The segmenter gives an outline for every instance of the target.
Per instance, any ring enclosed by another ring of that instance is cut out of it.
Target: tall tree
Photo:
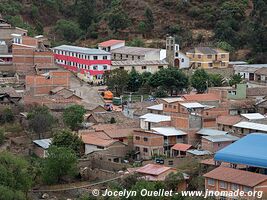
[[[77,14],[76,14],[78,18],[78,22],[81,28],[86,31],[91,25],[95,18],[96,14],[96,0],[79,0],[77,3]]]
[[[145,18],[146,18],[145,20],[146,28],[148,32],[152,31],[154,28],[154,19],[152,11],[148,6],[145,11]]]
[[[26,195],[32,184],[31,174],[30,174],[28,162],[22,158],[18,157],[7,152],[2,152],[0,155],[0,199],[11,200],[15,199],[18,200],[26,200]]]
[[[214,87],[221,87],[223,85],[224,81],[224,80],[221,74],[209,74],[209,86]]]
[[[66,108],[63,113],[63,119],[65,124],[73,130],[77,129],[81,123],[82,123],[84,119],[84,115],[86,112],[86,111],[83,106],[79,105],[73,105]]]
[[[180,70],[176,68],[172,67],[170,68],[162,69],[154,74],[153,74],[149,80],[149,85],[152,87],[156,88],[160,87],[165,90],[169,90],[170,95],[173,95],[173,93],[179,93],[181,92],[189,86],[189,81],[187,76]]]
[[[71,149],[75,152],[77,156],[81,155],[81,151],[82,149],[83,143],[81,139],[77,134],[72,132],[68,130],[61,130],[57,132],[56,132],[53,137],[52,141],[52,145],[59,147],[65,147]]]
[[[76,174],[77,170],[77,158],[74,152],[71,150],[67,148],[63,147],[59,147],[51,146],[48,150],[48,154],[47,158],[44,159],[42,171],[42,176],[44,181],[48,184],[52,184],[60,182],[63,176],[73,177]]]
[[[38,134],[40,139],[43,137],[43,133],[50,131],[55,123],[55,119],[54,118],[51,114],[48,108],[44,106],[38,106],[34,108],[33,109],[31,112],[30,111],[27,117],[28,117],[29,121],[29,126],[31,130]]]
[[[243,79],[241,75],[239,74],[235,74],[232,76],[231,77],[229,81],[229,85],[232,86],[234,85],[235,86],[243,81]]]
[[[141,87],[142,83],[142,76],[134,69],[133,68],[129,74],[129,81],[127,86],[129,91],[134,92],[139,91],[137,90]]]
[[[113,70],[108,74],[105,75],[105,77],[107,85],[110,89],[114,91],[115,89],[116,96],[120,96],[124,91],[125,87],[126,88],[129,81],[129,74],[123,69],[116,69],[114,70]]]
[[[191,78],[191,83],[192,87],[194,87],[197,91],[199,93],[203,93],[207,90],[208,84],[209,76],[205,70],[203,69],[197,69],[194,73]]]

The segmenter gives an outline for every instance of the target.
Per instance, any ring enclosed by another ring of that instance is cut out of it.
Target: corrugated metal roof
[[[162,100],[168,103],[171,103],[180,101],[184,101],[185,100],[181,97],[175,97],[173,98],[161,98]]]
[[[254,130],[263,131],[267,131],[267,125],[265,124],[256,123],[252,122],[248,122],[242,121],[244,122],[240,122],[234,125],[234,127],[241,128],[249,129]]]
[[[168,136],[174,136],[187,135],[187,133],[184,133],[186,132],[180,130],[173,127],[155,127],[157,128],[152,128],[150,129],[161,135]]]
[[[222,131],[214,129],[204,128],[200,129],[200,130],[196,132],[198,134],[207,136],[220,135],[226,135],[227,133],[226,131]]]
[[[224,167],[220,166],[207,173],[202,176],[210,178],[217,180],[233,183],[250,187],[254,187],[258,185],[260,183],[267,180],[267,176],[265,175],[247,171],[243,170],[233,169],[234,168]]]
[[[168,62],[165,60],[125,60],[121,61],[112,61],[112,66],[139,66],[156,65],[168,65]]]
[[[154,164],[148,164],[144,166],[139,168],[140,169],[138,169],[135,171],[143,174],[158,175],[159,175],[173,168],[169,167],[167,167],[162,165]]]
[[[239,138],[235,136],[228,134],[224,135],[218,135],[206,136],[202,136],[202,138],[206,139],[212,142],[222,142],[233,141],[237,141]]]
[[[187,108],[204,108],[205,106],[197,102],[194,102],[190,103],[181,103],[179,104]]]
[[[43,148],[44,149],[48,149],[51,143],[52,143],[51,139],[43,139],[39,140],[35,140],[32,142],[39,146]]]
[[[103,55],[110,55],[110,53],[103,50],[92,48],[88,48],[75,46],[67,45],[63,45],[55,47],[52,49],[61,50],[73,52],[76,52],[86,54],[90,54],[94,55],[92,54]]]
[[[225,162],[238,164],[242,164],[250,166],[265,168],[267,168],[267,138],[267,134],[263,133],[252,133],[235,142],[220,150],[216,153],[214,159],[217,161],[221,161]]]
[[[209,151],[205,150],[200,150],[195,149],[191,150],[187,150],[187,152],[192,154],[194,155],[201,156],[205,155],[209,155],[213,154]]]
[[[265,116],[259,113],[249,113],[245,114],[242,114],[240,115],[250,120],[260,119],[264,119],[265,117]]]
[[[143,56],[147,53],[152,51],[156,51],[160,52],[160,49],[152,48],[135,47],[126,46],[122,46],[124,47],[117,48],[113,50],[111,50],[112,53],[125,54],[141,56]]]
[[[159,104],[155,105],[147,107],[147,109],[154,110],[162,111],[163,109],[163,104]]]
[[[148,122],[152,122],[156,123],[164,121],[171,121],[171,117],[169,116],[156,114],[150,113],[148,113],[144,115],[139,117],[139,118],[144,119],[145,119],[144,121]]]

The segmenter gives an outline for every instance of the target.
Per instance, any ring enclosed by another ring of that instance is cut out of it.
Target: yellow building
[[[190,50],[185,54],[189,57],[190,61],[190,66],[193,68],[227,68],[229,64],[229,53],[220,49],[215,49],[208,47],[194,47],[196,48]]]

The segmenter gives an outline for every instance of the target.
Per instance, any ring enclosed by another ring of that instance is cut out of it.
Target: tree
[[[83,106],[79,105],[73,105],[66,108],[63,113],[63,119],[65,124],[73,130],[77,129],[81,123],[82,123],[84,119],[84,115],[86,112],[86,111]]]
[[[18,200],[26,200],[26,195],[28,191],[31,187],[32,183],[31,175],[29,169],[29,165],[27,161],[22,158],[18,157],[7,152],[2,152],[0,155],[0,199],[11,200],[15,199]]]
[[[52,145],[59,147],[63,147],[68,148],[72,150],[76,153],[77,156],[81,155],[81,151],[83,144],[82,140],[81,139],[77,134],[72,132],[68,130],[61,130],[54,134],[52,141]]]
[[[229,81],[229,85],[232,86],[234,85],[235,86],[240,83],[241,83],[243,79],[241,75],[239,74],[235,74],[232,76],[231,77]]]
[[[169,174],[165,179],[165,181],[164,181],[167,188],[169,190],[177,191],[178,187],[178,186],[184,178],[182,173],[173,173],[173,172]]]
[[[14,121],[14,114],[10,108],[7,107],[3,109],[1,114],[0,115],[0,122],[3,123],[9,123]]]
[[[66,20],[61,19],[57,21],[55,27],[55,31],[60,38],[61,40],[65,40],[71,42],[73,42],[77,40],[82,34],[83,33],[79,26],[79,24],[75,23],[77,22]]]
[[[223,85],[224,81],[224,80],[221,74],[209,74],[209,82],[208,82],[210,87],[221,87]]]
[[[142,84],[142,76],[134,69],[133,68],[129,74],[129,79],[127,87],[129,91],[134,92],[138,91]]]
[[[115,124],[116,123],[116,119],[113,117],[111,117],[110,122],[111,124]]]
[[[115,30],[113,31],[118,32],[119,29],[123,29],[127,28],[130,24],[130,21],[128,16],[125,12],[121,6],[117,7],[115,7],[111,12],[108,17],[108,24],[111,30]]]
[[[78,22],[80,26],[83,30],[87,30],[91,25],[95,17],[96,13],[95,14],[96,6],[96,0],[79,0],[77,4],[77,12]]]
[[[191,83],[192,87],[194,87],[197,91],[197,93],[203,93],[207,90],[208,84],[209,76],[204,69],[197,69],[194,73],[191,78]]]
[[[4,129],[2,128],[0,128],[0,144],[1,146],[4,142],[5,137],[4,134]]]
[[[154,88],[162,87],[163,90],[169,90],[171,97],[175,91],[176,94],[177,93],[181,92],[189,86],[189,81],[187,76],[180,70],[176,68],[172,67],[169,68],[163,69],[162,69],[157,72],[150,77],[149,81],[149,85]]]
[[[38,106],[34,108],[33,109],[31,112],[30,111],[27,117],[29,121],[29,128],[36,133],[39,134],[39,137],[41,140],[43,133],[47,132],[51,130],[55,122],[55,120],[53,116],[51,114],[48,108],[44,106]]]
[[[67,148],[63,147],[60,147],[52,146],[48,149],[48,153],[47,158],[44,159],[42,171],[42,175],[44,182],[48,184],[52,184],[60,182],[63,176],[73,177],[76,173],[77,169],[77,159],[75,153],[71,150]]]
[[[124,91],[125,87],[126,88],[129,81],[129,74],[123,69],[117,69],[113,70],[108,74],[105,75],[105,77],[108,88],[114,91],[115,89],[116,96],[120,96]]]
[[[152,11],[148,6],[145,11],[145,19],[146,17],[145,21],[146,31],[149,32],[153,30],[154,28],[154,19]]]

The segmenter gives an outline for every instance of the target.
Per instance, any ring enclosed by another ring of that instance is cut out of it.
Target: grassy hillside
[[[248,58],[252,62],[267,62],[266,48],[267,38],[266,34],[267,8],[267,0],[207,0],[204,2],[201,0],[20,0],[0,0],[0,12],[8,21],[14,25],[30,29],[30,34],[45,34],[53,40],[54,44],[69,43],[88,45],[110,38],[122,38],[130,40],[132,45],[140,46],[144,45],[149,46],[160,46],[164,45],[163,40],[168,33],[176,36],[177,40],[183,48],[187,48],[198,45],[211,45],[220,47],[233,52],[238,52],[232,55],[242,59]]]

